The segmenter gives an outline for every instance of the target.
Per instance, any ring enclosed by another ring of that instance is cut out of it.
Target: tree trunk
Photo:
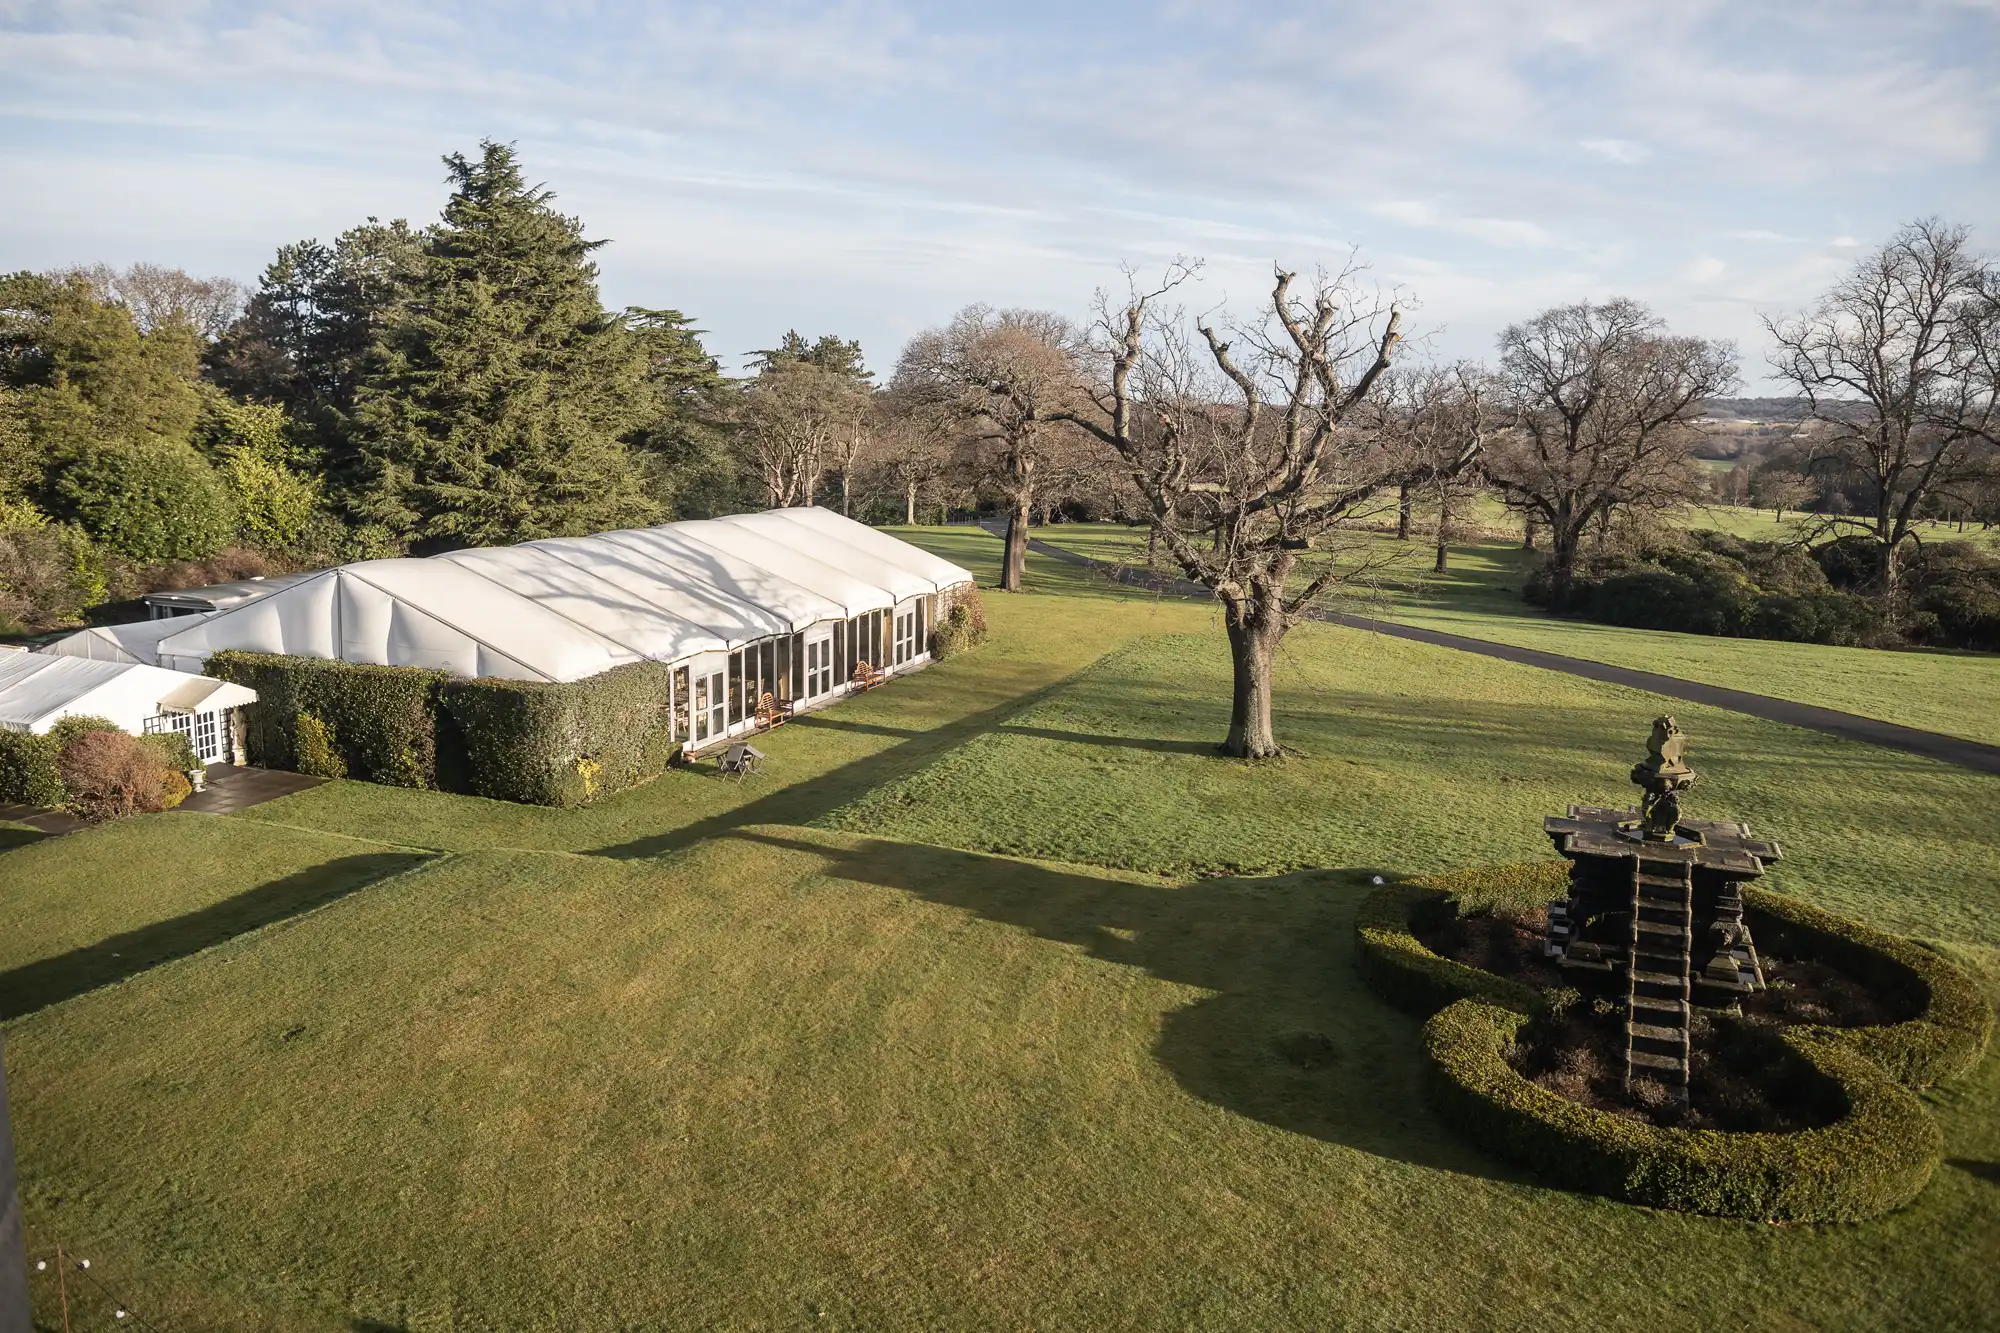
[[[1560,611],[1567,610],[1573,584],[1574,569],[1582,537],[1581,531],[1558,526],[1551,529],[1550,571],[1551,579],[1552,609]]]
[[[1015,592],[1023,591],[1025,564],[1032,518],[1034,458],[1017,453],[1009,460],[1013,484],[1010,497],[1012,501],[1000,587],[1002,591]]]
[[[1535,550],[1536,525],[1535,521],[1530,515],[1524,518],[1524,533],[1522,545],[1522,549],[1530,551]]]
[[[1009,516],[1000,588],[1003,592],[1022,592],[1029,536],[1030,508],[1028,497],[1024,494],[1017,497]]]
[[[1399,488],[1397,541],[1409,541],[1412,515],[1412,488],[1408,482],[1403,482]]]
[[[844,467],[841,474],[841,513],[843,517],[851,517],[849,471]]]
[[[1149,568],[1157,563],[1157,557],[1159,534],[1159,528],[1155,525],[1149,525],[1147,542],[1146,559]]]
[[[917,486],[913,481],[906,486],[906,525],[915,527],[916,515],[916,508]]]
[[[1899,545],[1885,542],[1882,547],[1881,568],[1881,581],[1884,600],[1893,615],[1898,609],[1898,600],[1901,593],[1902,575]]]
[[[1275,650],[1284,633],[1282,617],[1267,599],[1282,595],[1280,590],[1231,607],[1227,627],[1232,657],[1234,681],[1231,718],[1228,734],[1220,750],[1226,755],[1250,759],[1272,758],[1279,754],[1271,719],[1272,666]]]
[[[1449,501],[1441,496],[1436,534],[1434,573],[1443,573],[1448,571],[1448,555],[1449,525],[1451,517]]]

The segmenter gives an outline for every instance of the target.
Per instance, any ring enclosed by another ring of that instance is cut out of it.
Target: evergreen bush
[[[943,660],[977,646],[985,641],[987,634],[985,607],[975,584],[960,591],[947,612],[933,628],[929,648],[934,659]]]
[[[1430,1018],[1423,1033],[1431,1094],[1441,1114],[1476,1143],[1554,1183],[1647,1206],[1754,1220],[1809,1222],[1859,1221],[1902,1207],[1922,1191],[1942,1156],[1943,1136],[1920,1102],[1878,1064],[1839,1044],[1796,1032],[1774,1039],[1773,1059],[1837,1117],[1823,1126],[1791,1133],[1732,1133],[1664,1128],[1595,1109],[1548,1091],[1519,1074],[1507,1057],[1528,1017],[1522,1012],[1468,999],[1454,1003]]]
[[[0,802],[42,807],[60,806],[64,797],[61,775],[57,763],[59,748],[48,736],[0,729]]]
[[[305,775],[331,779],[346,778],[348,770],[345,761],[339,750],[337,737],[332,727],[312,713],[301,711],[295,717],[293,749],[297,771]]]
[[[236,517],[232,496],[210,464],[188,446],[117,444],[92,449],[63,472],[54,488],[67,517],[71,518],[107,549],[140,562],[205,558],[226,546],[235,535]]]
[[[225,651],[210,658],[207,673],[254,688],[260,699],[247,709],[246,746],[254,763],[324,776],[349,776],[391,785],[430,787],[528,803],[569,807],[631,786],[663,772],[678,747],[670,736],[671,667],[653,662],[632,663],[583,681],[559,683],[453,678],[436,671]]]
[[[633,786],[664,771],[678,747],[671,737],[670,693],[672,670],[664,663],[640,661],[577,682],[549,683],[486,679],[447,682],[438,693],[439,707],[449,719],[454,746],[463,746],[462,775],[465,790],[477,795],[543,805],[572,806]]]
[[[247,709],[245,745],[252,763],[303,772],[301,738],[309,733],[316,748],[310,760],[316,776],[350,776],[387,785],[421,788],[436,786],[436,744],[432,697],[448,678],[443,673],[419,668],[364,665],[318,659],[228,651],[210,657],[206,674],[247,686],[258,693],[258,701]],[[310,716],[319,729],[301,727],[301,717]]]
[[[1916,1016],[1905,1022],[1869,1027],[1808,1027],[1795,1030],[1851,1049],[1874,1060],[1907,1087],[1919,1090],[1962,1074],[1977,1064],[1990,1044],[1995,1013],[1976,980],[1933,951],[1916,942],[1881,931],[1769,891],[1748,888],[1744,894],[1753,937],[1761,949],[1795,957],[1823,961],[1860,979],[1865,985],[1914,1011]]]
[[[174,773],[183,774],[202,765],[195,752],[192,743],[185,734],[177,731],[164,731],[140,736],[140,741],[154,749],[168,769]]]
[[[1401,881],[1378,888],[1359,904],[1355,927],[1358,969],[1366,983],[1386,1000],[1411,1013],[1424,1017],[1462,999],[1476,999],[1526,1014],[1540,1006],[1541,993],[1534,988],[1438,955],[1418,940],[1412,927],[1442,924],[1461,910],[1454,893],[1512,876],[1520,882],[1512,893],[1541,892],[1541,903],[1566,891],[1566,863],[1550,863],[1565,874],[1555,881],[1541,868],[1503,867],[1497,876],[1481,871],[1469,872],[1458,887],[1449,888],[1426,880]]]

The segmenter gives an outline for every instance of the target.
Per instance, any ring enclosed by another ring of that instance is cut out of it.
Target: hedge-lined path
[[[1905,726],[1866,716],[1656,673],[1340,612],[1316,610],[1310,616],[1325,622],[1633,688],[1937,760],[1984,773],[2000,775],[2000,746]],[[1210,600],[1209,591],[1191,582],[1095,559],[1031,537],[1030,550],[1062,561],[1098,570],[1127,585],[1171,595]],[[983,523],[981,528],[996,537],[1004,534]]]

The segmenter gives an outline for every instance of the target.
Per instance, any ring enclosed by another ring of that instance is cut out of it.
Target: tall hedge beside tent
[[[664,771],[675,750],[670,723],[671,668],[659,662],[632,663],[577,682],[549,683],[488,679],[449,682],[439,694],[439,706],[454,725],[445,730],[463,748],[465,791],[486,797],[553,806],[572,806],[635,785]]]
[[[257,690],[259,702],[246,708],[246,748],[252,764],[300,771],[300,720],[306,719],[309,753],[329,735],[347,775],[387,785],[422,788],[436,787],[437,759],[432,697],[448,679],[443,673],[419,668],[360,665],[320,659],[225,651],[210,657],[205,673]],[[331,776],[323,762],[314,766],[321,776]]]
[[[247,710],[246,745],[251,762],[264,766],[556,806],[574,806],[637,784],[663,772],[675,752],[670,717],[671,667],[657,662],[632,663],[576,682],[550,683],[484,678],[464,681],[437,671],[231,651],[210,657],[209,674],[249,686],[260,696]]]

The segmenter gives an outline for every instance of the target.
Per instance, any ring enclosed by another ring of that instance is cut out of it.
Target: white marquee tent
[[[762,695],[805,707],[845,692],[861,663],[888,674],[926,661],[930,629],[971,574],[912,545],[822,509],[803,508],[449,553],[431,558],[364,561],[303,576],[249,602],[202,617],[155,623],[176,629],[142,646],[137,636],[61,649],[76,656],[147,653],[159,666],[198,672],[213,652],[235,650],[436,669],[460,676],[560,682],[584,679],[625,664],[648,660],[675,665],[676,717],[688,717],[683,739],[701,745],[750,726]]]

